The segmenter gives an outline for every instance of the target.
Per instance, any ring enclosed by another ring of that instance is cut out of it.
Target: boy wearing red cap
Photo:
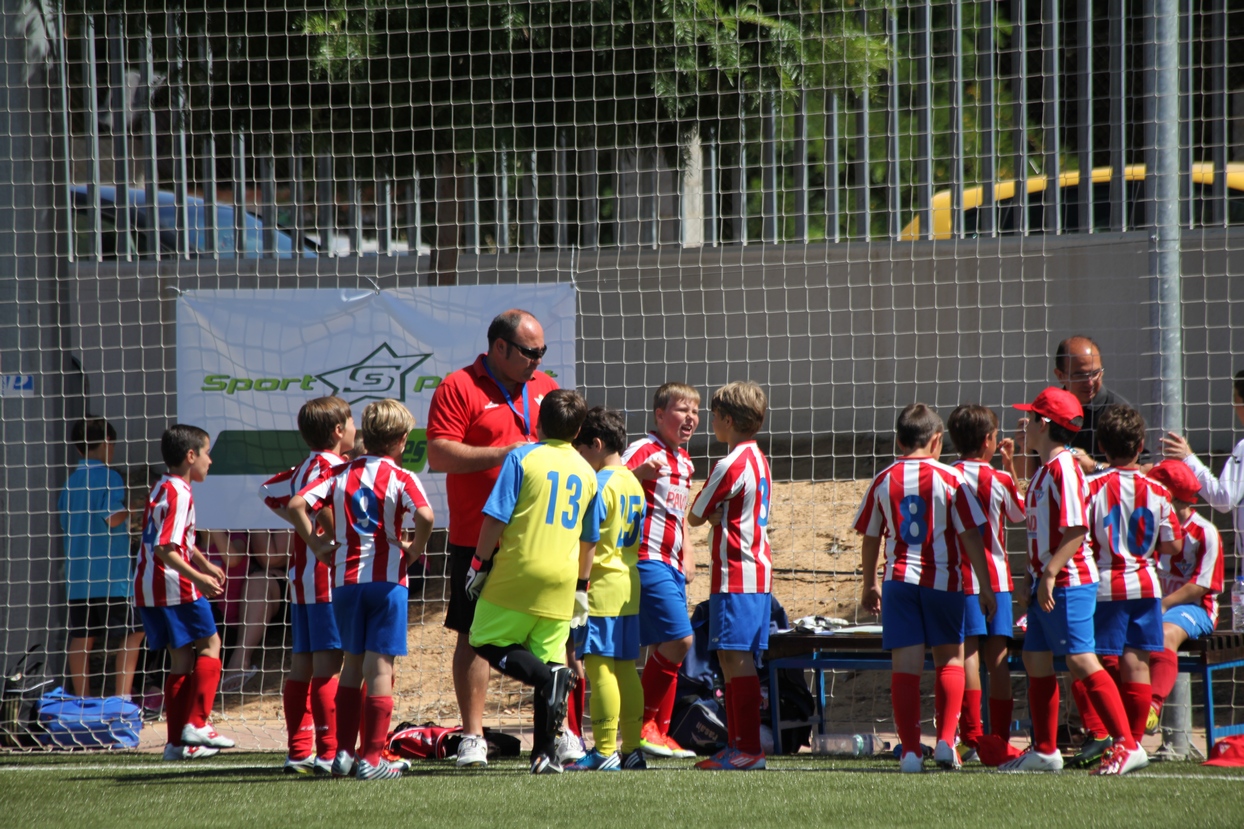
[[[1115,741],[1095,774],[1123,774],[1147,760],[1131,736],[1129,722],[1117,688],[1095,655],[1094,617],[1098,576],[1096,566],[1087,549],[1087,483],[1068,446],[1084,420],[1080,403],[1069,391],[1053,387],[1043,390],[1032,403],[1014,406],[1033,415],[1024,422],[1025,446],[1036,453],[1043,464],[1028,486],[1026,501],[1029,590],[1022,590],[1017,597],[1021,606],[1030,605],[1023,657],[1029,677],[1029,699],[1035,744],[1021,756],[1000,766],[1002,771],[1060,771],[1064,762],[1056,744],[1059,694],[1053,656],[1063,656],[1072,675],[1084,681],[1089,695]]]
[[[1197,500],[1200,483],[1190,468],[1181,461],[1168,459],[1153,467],[1148,476],[1167,488],[1171,495],[1174,513],[1184,532],[1184,544],[1181,552],[1172,555],[1160,554],[1158,560],[1158,573],[1162,590],[1163,649],[1150,654],[1152,697],[1146,728],[1148,734],[1157,730],[1161,709],[1175,682],[1178,673],[1177,652],[1184,642],[1211,634],[1215,629],[1218,613],[1218,596],[1224,585],[1223,558],[1219,533],[1212,523],[1191,508]]]

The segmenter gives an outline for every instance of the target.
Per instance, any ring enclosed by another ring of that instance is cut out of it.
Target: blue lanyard
[[[521,419],[525,437],[530,435],[530,426],[528,398],[528,390],[526,384],[522,383],[522,391],[523,411],[520,415],[508,390],[496,377],[491,370],[486,359],[482,362],[487,373],[500,390],[507,404],[514,414]]]

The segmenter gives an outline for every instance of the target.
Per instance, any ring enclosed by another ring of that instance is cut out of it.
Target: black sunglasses
[[[508,344],[516,349],[529,360],[541,360],[547,352],[548,348],[547,344],[537,348],[524,347],[507,338],[501,338]]]

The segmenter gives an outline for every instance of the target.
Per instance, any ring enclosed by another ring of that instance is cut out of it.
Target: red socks
[[[338,686],[337,677],[313,677],[309,685],[311,710],[315,729],[316,754],[327,759],[335,757],[337,750],[337,718],[336,697]]]
[[[1071,683],[1071,691],[1085,731],[1093,738],[1100,739],[1109,735],[1109,731],[1096,711],[1090,698],[1084,681],[1076,679]]]
[[[221,674],[222,664],[218,658],[199,656],[196,660],[190,681],[193,685],[193,696],[188,721],[197,728],[203,728],[210,717]]]
[[[1013,699],[1009,698],[1003,699],[997,699],[990,697],[988,702],[990,714],[990,732],[1005,741],[1010,741],[1010,729],[1013,713]]]
[[[1150,707],[1152,692],[1151,683],[1124,682],[1119,689],[1130,726],[1131,736],[1138,745],[1144,737]]]
[[[291,759],[300,760],[310,755],[314,749],[314,727],[309,703],[310,683],[287,679],[283,688],[283,709],[287,731],[288,755]]]
[[[1059,706],[1059,689],[1056,675],[1043,677],[1030,677],[1028,694],[1034,741],[1034,746],[1041,754],[1052,754],[1057,752],[1056,736]]]
[[[365,729],[362,735],[363,739],[361,757],[373,766],[379,764],[380,754],[385,747],[390,726],[393,707],[393,697],[378,697],[368,695],[364,707],[364,715]]]
[[[1178,673],[1178,661],[1176,652],[1168,649],[1151,653],[1150,658],[1150,672],[1152,692],[1152,702],[1159,712],[1173,689]]]
[[[981,721],[981,714],[982,690],[965,689],[963,693],[963,702],[959,720],[960,735],[962,742],[972,747],[976,746],[977,741],[983,734],[983,729]]]
[[[668,734],[675,700],[678,671],[681,663],[677,664],[671,662],[654,649],[646,663],[641,677],[644,694],[644,705],[643,722],[655,722],[662,735]]]
[[[920,722],[920,675],[894,672],[891,679],[892,704],[897,733],[904,753],[912,753],[921,754],[920,739],[921,735]]]
[[[567,702],[567,720],[566,727],[573,734],[582,738],[582,723],[586,690],[586,681],[579,681],[569,695]]]
[[[960,665],[945,665],[935,669],[935,711],[937,722],[937,739],[953,747],[960,714],[963,706],[965,679],[964,667]],[[976,709],[979,713],[979,691]]]
[[[735,678],[728,683],[726,691],[728,715],[733,722],[731,729],[734,734],[734,745],[740,751],[755,755],[763,754],[760,736],[760,717],[761,689],[759,676],[744,676]]]
[[[1132,738],[1131,728],[1125,708],[1117,687],[1106,671],[1097,671],[1083,680],[1089,698],[1093,706],[1101,717],[1110,736],[1114,738],[1116,743],[1121,742],[1129,749],[1135,749],[1137,744]]]
[[[362,714],[362,702],[363,692],[361,688],[354,688],[338,685],[336,696],[337,731],[336,733],[338,749],[354,755],[356,742],[359,735],[359,731]]]
[[[189,696],[187,692],[193,688],[189,682],[190,674],[175,674],[169,673],[166,677],[164,692],[164,704],[168,736],[168,743],[177,746],[181,746],[181,734],[187,719]]]

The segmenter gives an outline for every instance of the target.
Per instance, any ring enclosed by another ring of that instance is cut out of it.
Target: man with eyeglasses
[[[1054,375],[1061,386],[1075,396],[1082,406],[1084,417],[1083,425],[1070,444],[1078,463],[1086,475],[1106,469],[1105,457],[1098,448],[1095,431],[1097,422],[1108,407],[1115,404],[1132,405],[1129,401],[1104,386],[1104,373],[1099,346],[1089,336],[1076,335],[1060,341],[1054,355]],[[1025,452],[1024,437],[1025,422],[1022,418],[1015,436],[1017,459],[1023,457],[1022,463],[1017,463],[1017,470],[1023,478],[1029,478],[1037,467],[1036,458]],[[1144,470],[1151,465],[1148,450],[1143,450],[1139,460]]]
[[[464,730],[456,764],[461,767],[487,765],[487,748],[483,736],[483,716],[489,672],[488,662],[478,656],[468,641],[476,604],[466,594],[467,573],[479,539],[484,507],[506,456],[514,448],[535,441],[541,400],[559,385],[538,368],[547,350],[542,326],[530,312],[511,308],[494,318],[487,331],[488,350],[471,365],[448,375],[434,391],[429,410],[427,428],[429,468],[446,473],[449,527],[450,586],[445,626],[458,634],[451,669]]]

